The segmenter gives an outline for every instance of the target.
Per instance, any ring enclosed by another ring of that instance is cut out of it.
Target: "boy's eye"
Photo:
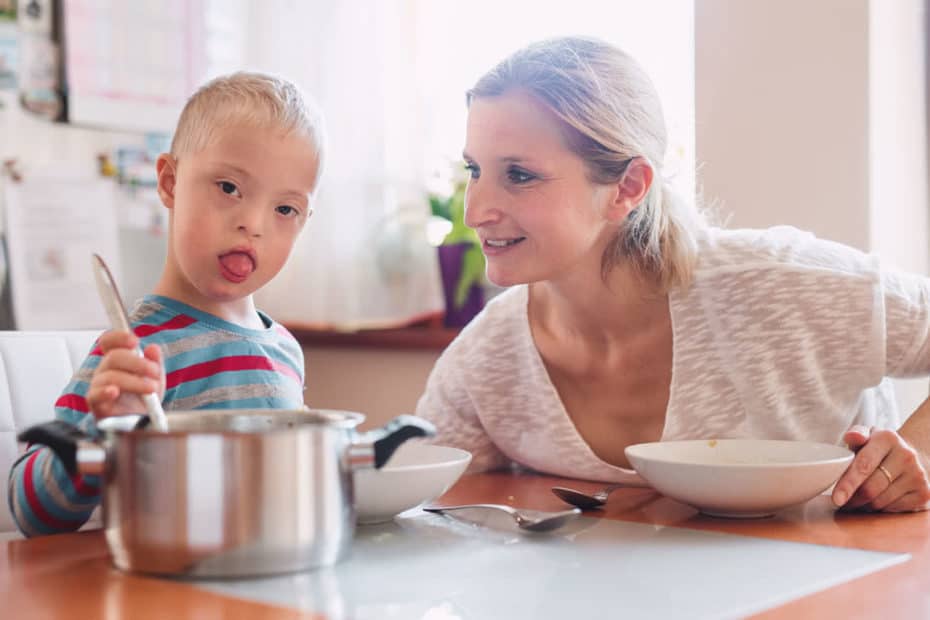
[[[507,176],[510,181],[517,184],[522,184],[534,180],[536,176],[519,168],[509,168]]]
[[[480,176],[480,168],[476,164],[472,163],[466,163],[464,167],[469,174],[470,178],[474,179],[478,179]]]
[[[236,196],[240,196],[239,190],[235,184],[231,182],[227,181],[218,181],[217,185],[223,193],[230,195]]]
[[[295,208],[289,205],[281,205],[276,207],[276,211],[281,214],[286,216],[291,217],[298,215],[299,211]]]

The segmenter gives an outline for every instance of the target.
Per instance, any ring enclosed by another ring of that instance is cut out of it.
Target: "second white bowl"
[[[400,513],[438,498],[456,482],[470,463],[471,454],[464,450],[445,446],[412,442],[407,442],[400,446],[385,466],[378,470],[370,469],[355,471],[354,476],[355,504],[359,524],[367,524],[388,521]]]
[[[756,517],[767,516],[781,509],[807,501],[830,487],[844,472],[855,455],[847,448],[829,444],[797,441],[746,439],[710,439],[704,440],[669,441],[638,444],[627,447],[625,453],[633,467],[651,486],[664,495],[693,506],[710,515],[732,517]]]

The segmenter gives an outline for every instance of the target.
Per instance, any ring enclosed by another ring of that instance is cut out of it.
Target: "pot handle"
[[[103,472],[104,449],[94,442],[94,438],[75,426],[61,420],[56,420],[42,424],[33,426],[21,432],[18,436],[18,440],[30,444],[37,444],[49,447],[62,462],[67,472],[72,475],[78,472],[96,475]]]
[[[351,444],[350,453],[350,464],[353,469],[372,467],[379,469],[387,462],[399,446],[410,439],[418,437],[430,437],[435,436],[436,432],[435,426],[427,420],[411,415],[399,415],[382,427],[362,434],[360,442]]]

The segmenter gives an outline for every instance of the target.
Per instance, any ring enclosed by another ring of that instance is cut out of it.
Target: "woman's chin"
[[[522,274],[512,272],[502,272],[489,269],[486,274],[487,280],[494,285],[503,288],[526,283],[532,281],[520,275]]]

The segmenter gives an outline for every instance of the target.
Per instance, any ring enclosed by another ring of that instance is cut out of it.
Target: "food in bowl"
[[[408,442],[398,448],[389,461],[380,470],[357,470],[354,474],[355,505],[359,524],[370,524],[388,521],[400,513],[436,499],[448,490],[460,477],[471,461],[471,453],[457,448],[416,442]]]
[[[844,472],[855,455],[847,448],[830,444],[798,441],[749,439],[703,439],[635,444],[626,448],[625,453],[632,466],[654,489],[671,498],[692,505],[705,514],[740,518],[769,516],[779,510],[808,501],[834,484]]]

